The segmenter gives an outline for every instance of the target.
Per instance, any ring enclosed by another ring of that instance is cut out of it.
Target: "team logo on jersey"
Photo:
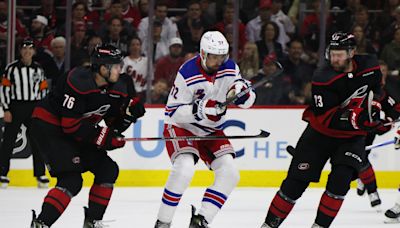
[[[349,72],[351,73],[348,73],[348,78],[353,78],[354,77],[353,73]]]
[[[308,163],[301,163],[298,165],[298,169],[304,171],[304,170],[308,170],[310,168],[310,164]]]
[[[361,107],[361,105],[365,98],[367,94],[368,85],[365,85],[359,88],[343,102],[342,101],[341,107],[344,108],[350,108]]]
[[[104,105],[93,111],[88,112],[82,115],[85,117],[88,117],[94,115],[104,116],[107,112],[111,106],[110,104],[105,104],[107,105]]]
[[[79,164],[80,162],[80,157],[73,157],[72,159],[72,163],[75,164]]]

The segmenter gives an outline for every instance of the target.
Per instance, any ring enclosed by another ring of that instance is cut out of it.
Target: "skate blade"
[[[384,221],[385,224],[393,224],[400,223],[400,218],[388,218],[386,217]]]
[[[381,205],[376,205],[378,206],[371,207],[378,213],[382,213],[383,212],[381,207],[379,206]]]
[[[6,189],[8,187],[8,183],[1,183],[0,188],[2,189]]]

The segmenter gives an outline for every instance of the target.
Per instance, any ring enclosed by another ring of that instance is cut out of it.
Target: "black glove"
[[[144,105],[140,100],[139,98],[135,97],[136,98],[132,98],[129,103],[126,110],[126,114],[130,120],[134,123],[136,122],[136,120],[145,115],[145,111],[146,113]]]
[[[123,147],[125,144],[125,140],[123,140],[123,136],[115,131],[112,130],[108,127],[98,127],[98,131],[94,139],[94,143],[100,148],[106,150],[111,150]]]
[[[128,115],[124,115],[124,116],[120,118],[117,120],[112,124],[115,130],[119,133],[121,133],[127,130],[131,124],[136,122],[136,118]]]

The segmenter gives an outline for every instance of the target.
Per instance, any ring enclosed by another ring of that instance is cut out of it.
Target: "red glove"
[[[125,140],[121,139],[121,135],[118,135],[108,127],[100,127],[97,135],[95,138],[94,143],[100,148],[106,150],[111,150],[123,147],[125,144]]]
[[[372,122],[370,122],[368,110],[363,108],[354,108],[350,114],[350,122],[354,129],[358,129],[367,131],[371,131],[374,130],[382,125],[382,122],[378,120],[376,121],[372,120]]]
[[[382,125],[376,128],[375,131],[378,135],[382,135],[390,131],[394,126],[393,119],[390,117],[386,117],[385,120],[382,120]],[[387,126],[384,125],[388,124]],[[392,124],[389,124],[390,122]]]
[[[397,131],[395,138],[395,144],[394,142],[395,148],[396,150],[400,149],[400,127]]]

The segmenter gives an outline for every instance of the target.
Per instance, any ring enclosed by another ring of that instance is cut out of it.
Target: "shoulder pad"
[[[328,64],[324,64],[324,65],[316,69],[314,72],[312,80],[312,84],[321,85],[328,85],[332,83],[338,79],[346,75],[348,73],[339,73],[333,70]]]
[[[182,77],[186,80],[194,76],[201,74],[201,73],[197,64],[197,62],[200,57],[200,56],[195,57],[197,58],[193,58],[184,63],[181,67],[178,72],[182,75]]]
[[[128,95],[128,85],[134,86],[133,83],[130,83],[130,85],[128,80],[132,81],[132,79],[125,74],[121,74],[117,82],[113,84],[111,88],[109,89],[109,93],[113,94],[117,94],[123,96],[123,97],[127,97]]]
[[[235,70],[236,66],[236,64],[232,59],[228,59],[225,63],[221,65],[220,70],[231,69]]]
[[[98,89],[92,74],[93,74],[89,68],[81,67],[77,67],[70,71],[70,72],[67,77],[67,84],[76,92],[80,94],[87,94],[100,91],[99,89]]]

